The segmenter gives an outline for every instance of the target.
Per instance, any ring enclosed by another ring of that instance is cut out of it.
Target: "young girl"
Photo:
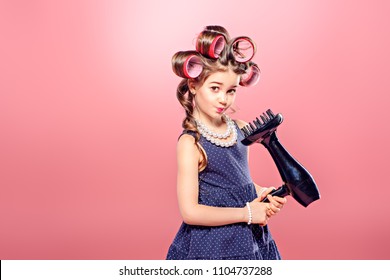
[[[177,98],[185,110],[186,116],[183,122],[184,132],[180,135],[177,145],[177,160],[178,166],[177,189],[179,208],[184,221],[168,251],[167,259],[183,260],[188,259],[280,259],[280,254],[266,224],[272,216],[278,213],[286,202],[286,198],[274,197],[267,194],[275,188],[263,188],[254,183],[251,178],[248,165],[248,147],[242,144],[243,135],[239,129],[247,124],[239,120],[233,120],[225,114],[234,102],[238,85],[250,85],[255,82],[259,72],[257,67],[251,60],[255,51],[255,45],[249,37],[241,37],[231,40],[225,28],[218,26],[207,26],[197,39],[196,47],[197,51],[178,52],[172,57],[173,71],[183,78],[177,89]],[[270,202],[266,204],[260,201],[267,196]]]

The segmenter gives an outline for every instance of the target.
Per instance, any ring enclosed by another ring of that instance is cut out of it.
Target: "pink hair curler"
[[[188,78],[194,78],[198,77],[201,73],[203,69],[202,62],[200,58],[196,55],[190,55],[185,61],[183,65],[183,71],[184,75]]]
[[[175,74],[181,77],[186,78],[195,78],[199,76],[202,72],[203,70],[203,66],[201,58],[199,57],[199,53],[195,51],[181,51],[179,52],[178,52],[174,55],[173,60],[172,68]]]
[[[219,57],[224,49],[226,42],[225,37],[222,35],[215,35],[215,33],[208,31],[204,31],[198,36],[196,46],[196,50],[201,53],[201,54],[209,57],[215,59]],[[206,40],[204,37],[206,37],[206,32],[208,36],[215,36],[212,40],[211,42]]]
[[[254,42],[248,37],[242,36],[243,37],[238,37],[234,39],[231,45],[231,51],[234,57],[237,62],[244,63],[250,61],[253,57],[256,51],[256,46]]]
[[[252,64],[246,71],[246,73],[241,75],[240,83],[238,83],[242,86],[253,86],[257,84],[260,78],[260,70],[256,64]]]

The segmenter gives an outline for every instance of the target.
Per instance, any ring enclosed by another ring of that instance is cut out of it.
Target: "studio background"
[[[390,1],[287,0],[283,1],[107,1],[1,1],[0,7],[0,259],[163,259],[181,223],[176,197],[176,143],[184,113],[175,96],[176,87],[180,80],[172,73],[170,59],[176,51],[194,49],[194,40],[204,26],[217,24],[226,27],[232,37],[248,35],[257,43],[258,50],[253,60],[260,66],[262,73],[261,81],[256,87],[238,89],[235,117],[249,122],[268,108],[283,114],[285,120],[278,130],[278,137],[287,150],[309,170],[317,182],[322,198],[305,209],[290,197],[283,211],[268,223],[284,259],[390,259],[390,213],[388,177],[389,139],[388,111],[390,87],[389,76],[390,50]],[[255,182],[264,186],[280,186],[282,181],[270,156],[261,144],[251,148],[251,173]]]

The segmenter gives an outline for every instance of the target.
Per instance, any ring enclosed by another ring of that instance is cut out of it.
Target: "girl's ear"
[[[196,92],[196,84],[194,80],[193,79],[189,79],[188,82],[187,82],[190,93],[194,95]]]

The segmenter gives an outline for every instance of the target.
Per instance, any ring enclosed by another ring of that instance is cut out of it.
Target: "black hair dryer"
[[[282,186],[270,193],[271,195],[276,196],[283,197],[290,195],[299,203],[305,207],[320,198],[320,193],[314,180],[310,173],[296,160],[289,154],[279,141],[276,135],[276,129],[283,120],[282,114],[273,114],[272,110],[268,110],[258,118],[241,129],[245,136],[241,143],[247,146],[256,143],[261,143],[267,148],[273,159],[284,182]],[[269,202],[266,197],[262,202]]]

